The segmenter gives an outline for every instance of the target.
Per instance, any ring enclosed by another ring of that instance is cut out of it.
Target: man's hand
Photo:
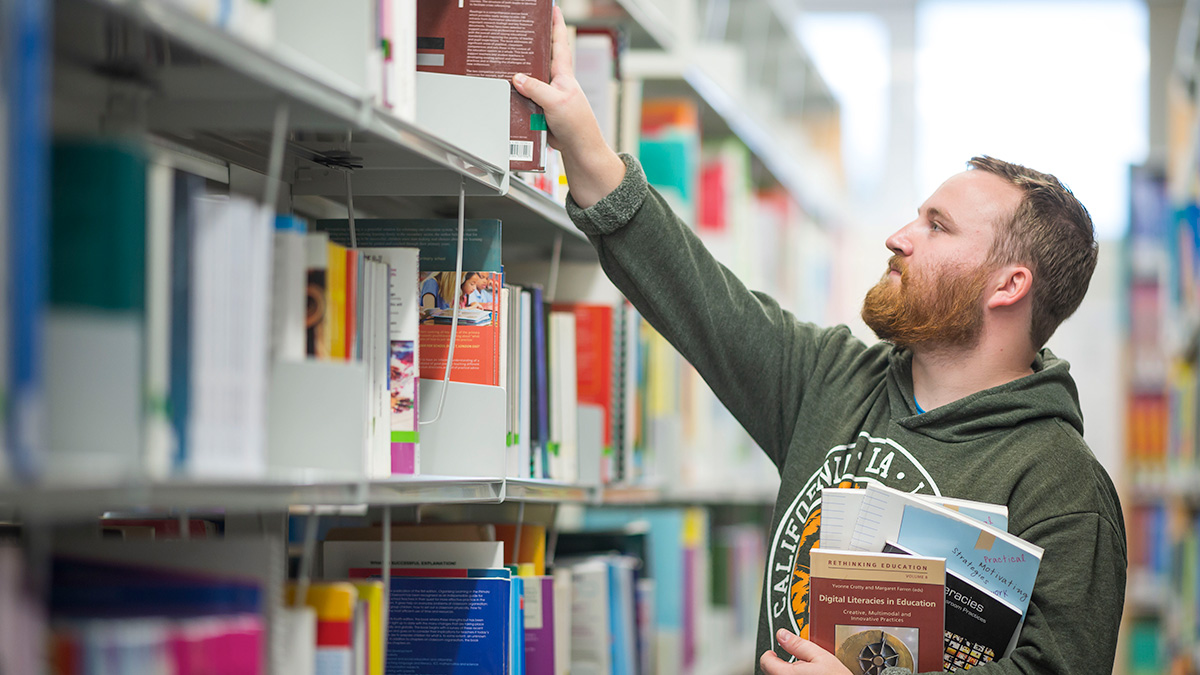
[[[588,208],[616,188],[624,177],[624,163],[606,143],[585,95],[574,77],[571,51],[567,38],[567,29],[560,9],[555,5],[554,11],[551,63],[551,82],[546,83],[524,74],[514,74],[513,83],[518,92],[534,101],[544,109],[549,130],[549,144],[562,153],[571,194],[580,207]]]
[[[773,650],[766,651],[760,658],[760,664],[763,671],[768,675],[850,675],[850,671],[833,655],[810,641],[803,639],[783,628],[776,632],[776,639],[785,650],[796,657],[796,661],[790,663],[777,656]]]

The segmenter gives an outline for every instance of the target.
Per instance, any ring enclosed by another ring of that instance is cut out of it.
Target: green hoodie
[[[628,170],[619,188],[586,211],[568,199],[568,214],[596,247],[603,270],[648,321],[694,365],[721,400],[780,469],[781,483],[773,518],[758,639],[758,654],[772,648],[785,660],[789,656],[771,637],[781,627],[807,636],[808,551],[818,542],[821,488],[879,482],[901,490],[1005,504],[1009,507],[1009,531],[1045,549],[1019,644],[1011,656],[972,670],[982,673],[1111,673],[1125,590],[1126,544],[1120,505],[1111,480],[1085,444],[1077,391],[1067,363],[1043,349],[1033,364],[1033,374],[918,415],[914,404],[910,353],[882,342],[868,347],[844,327],[822,328],[799,322],[766,294],[752,292],[716,260],[646,181],[637,161],[623,155]]]

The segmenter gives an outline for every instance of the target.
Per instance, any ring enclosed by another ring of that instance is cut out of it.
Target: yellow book
[[[357,600],[357,591],[354,585],[348,582],[313,582],[307,589],[304,604],[313,608],[317,614],[318,622],[347,622],[352,621]],[[289,583],[286,589],[286,601],[289,606],[295,603],[296,586],[294,583]]]
[[[524,524],[521,528],[519,550],[517,550],[516,533],[517,526],[513,524],[495,524],[495,539],[504,543],[506,564],[513,564],[530,563],[534,566],[533,576],[545,576],[546,548],[546,530],[544,526]],[[514,559],[514,550],[516,554]]]
[[[355,580],[351,582],[357,590],[360,601],[366,602],[367,624],[367,637],[366,641],[367,657],[367,675],[384,675],[384,648],[387,632],[383,624],[383,617],[384,587],[382,581],[376,580]]]
[[[327,282],[328,304],[325,321],[330,349],[330,358],[335,361],[348,359],[348,351],[346,342],[347,270],[346,247],[331,241],[328,244],[328,263]]]

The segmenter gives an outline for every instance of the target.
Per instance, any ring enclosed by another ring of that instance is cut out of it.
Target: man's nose
[[[888,237],[885,242],[888,249],[899,255],[906,256],[911,255],[912,250],[911,242],[907,234],[908,226],[905,226]]]

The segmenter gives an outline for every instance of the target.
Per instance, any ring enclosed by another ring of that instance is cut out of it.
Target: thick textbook
[[[464,230],[462,275],[456,282],[454,275],[457,259],[457,219],[355,219],[355,242],[358,247],[380,249],[399,247],[420,249],[420,281],[418,286],[420,313],[418,367],[421,378],[440,380],[444,377],[449,353],[451,326],[447,320],[453,307],[456,285],[459,293],[459,309],[472,310],[467,321],[460,317],[450,378],[454,382],[495,386],[501,385],[502,358],[501,338],[505,322],[500,317],[501,253],[501,222],[497,220],[466,220]],[[317,220],[315,229],[327,233],[332,241],[348,245],[351,239],[348,220]]]
[[[811,578],[809,593],[810,640],[832,653],[855,675],[876,674],[888,667],[902,667],[914,672],[941,671],[943,659],[945,561],[939,558],[825,549],[817,547],[810,552]]]
[[[549,82],[551,43],[552,0],[460,0],[456,3],[443,0],[417,0],[417,71],[510,80],[518,72],[533,76],[544,82]],[[509,169],[516,171],[544,171],[546,167],[547,131],[544,114],[541,108],[511,88]]]

